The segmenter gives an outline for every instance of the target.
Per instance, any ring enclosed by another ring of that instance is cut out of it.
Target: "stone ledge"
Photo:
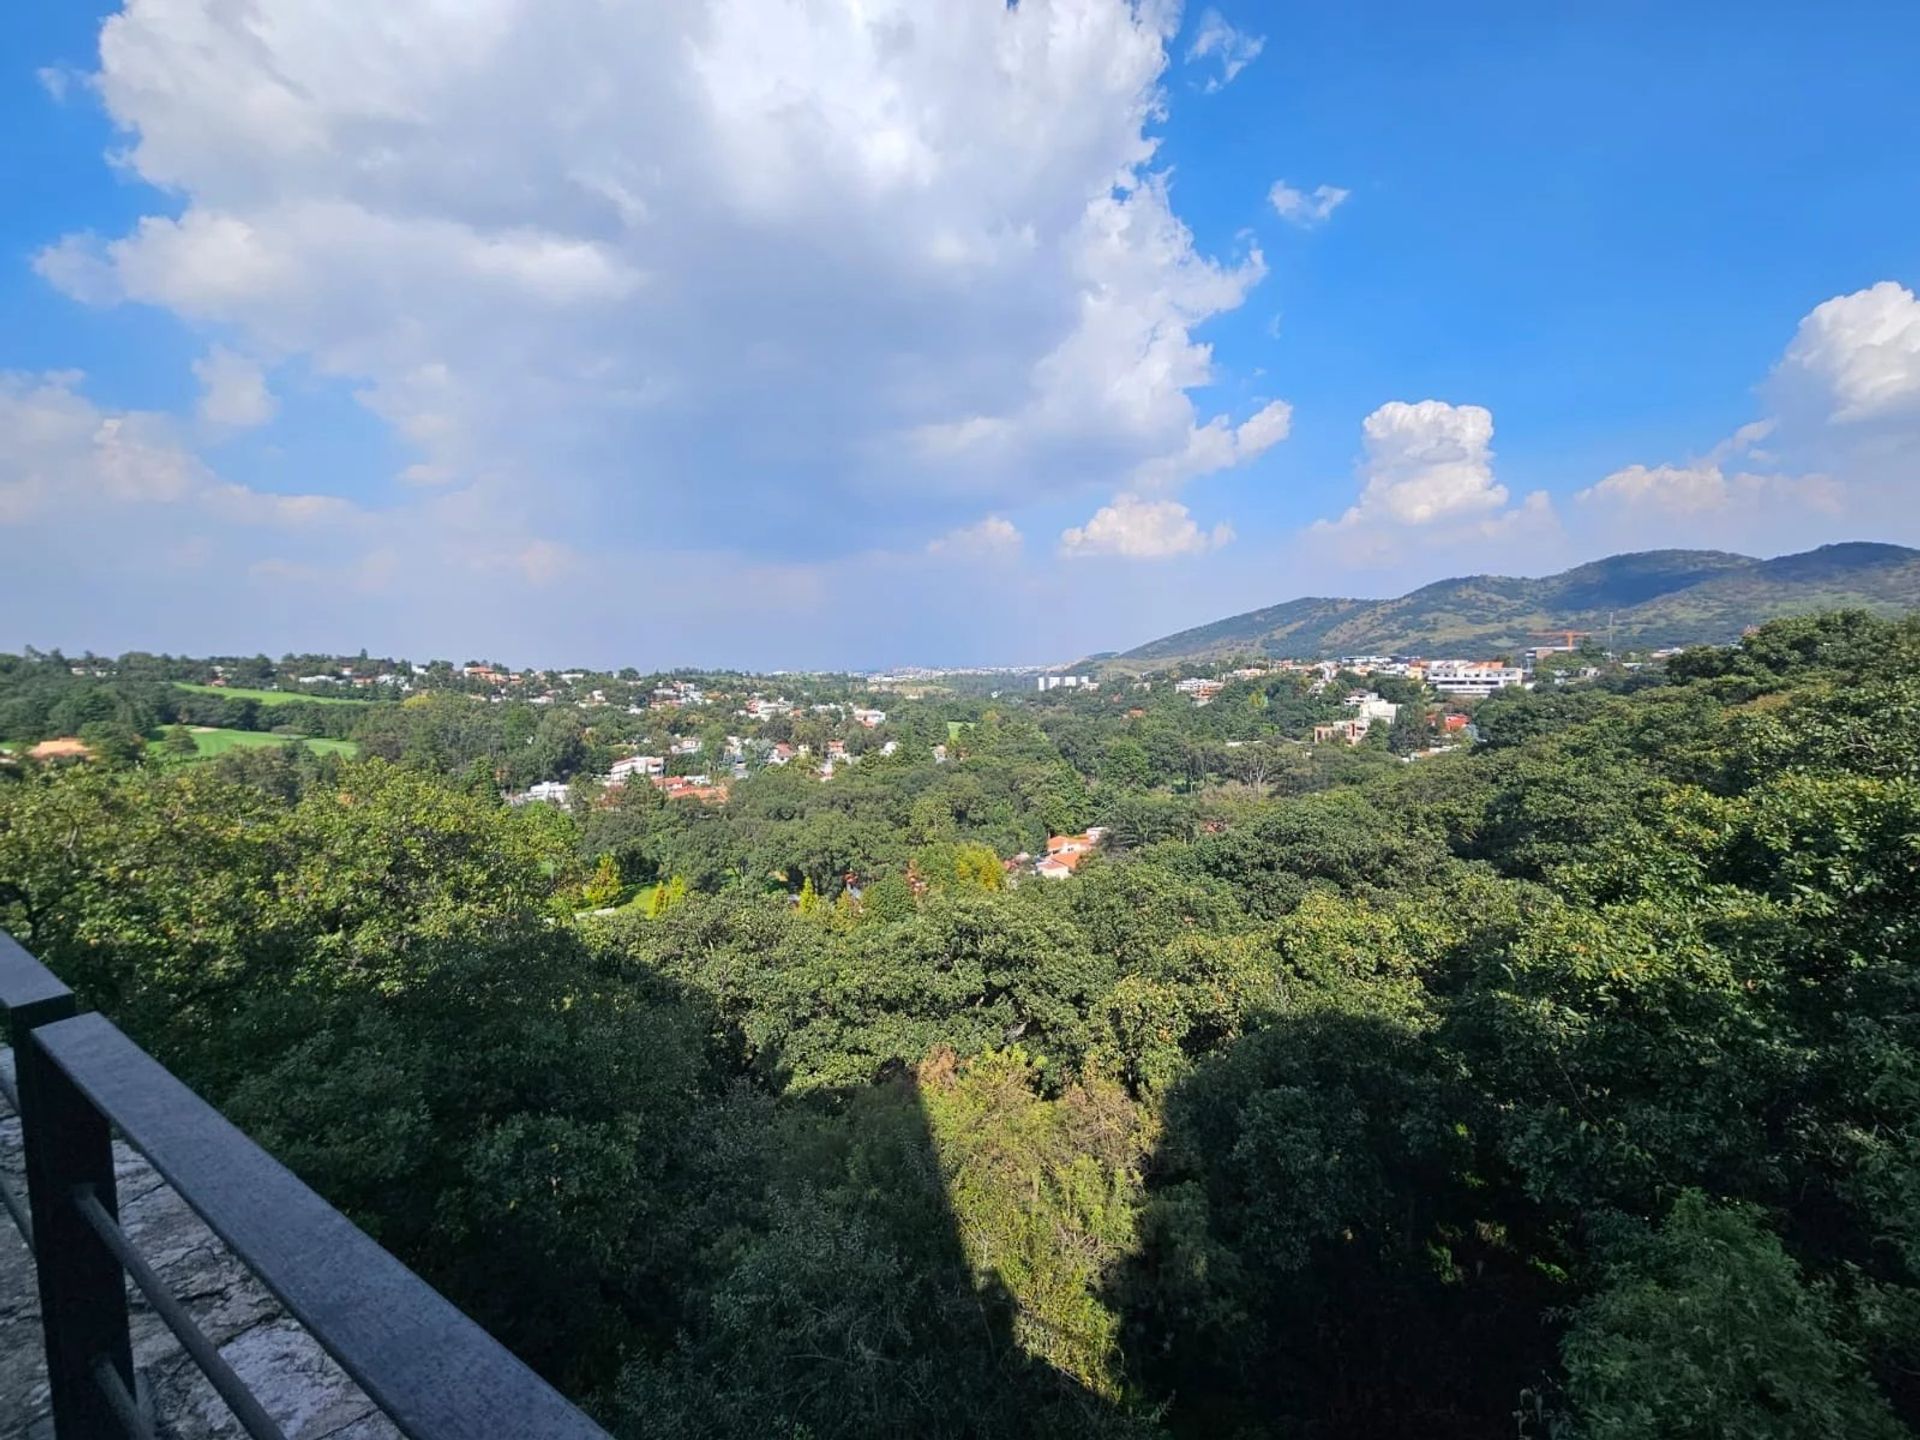
[[[114,1153],[120,1215],[128,1236],[290,1440],[401,1440],[400,1432],[137,1153],[116,1139]],[[0,1440],[52,1440],[37,1291],[31,1255],[12,1223],[0,1211]],[[135,1367],[151,1401],[161,1440],[239,1440],[246,1433],[144,1298],[129,1285],[130,1326]],[[0,1172],[24,1194],[20,1123],[10,1111],[0,1111]],[[0,1048],[0,1064],[11,1074],[11,1054]]]

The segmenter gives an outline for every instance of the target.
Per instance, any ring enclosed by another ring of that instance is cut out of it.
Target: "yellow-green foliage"
[[[1004,1287],[1015,1308],[1014,1338],[1028,1354],[1068,1373],[1102,1398],[1120,1399],[1126,1391],[1118,1347],[1119,1318],[1100,1299],[1104,1281],[1134,1246],[1141,1164],[1152,1138],[1145,1117],[1118,1086],[1094,1076],[1050,1099],[1036,1093],[1037,1073],[1031,1059],[1017,1047],[956,1064],[951,1051],[938,1050],[920,1068],[921,1092],[959,1234],[978,1283]]]
[[[649,899],[647,912],[650,918],[656,918],[667,913],[686,900],[688,893],[688,885],[685,877],[677,874],[654,888]]]
[[[611,854],[605,854],[600,857],[594,872],[582,888],[582,900],[590,907],[598,908],[611,905],[617,901],[624,887],[617,862]]]
[[[1004,873],[999,857],[992,848],[983,844],[942,842],[924,847],[915,853],[914,870],[931,890],[974,889],[991,892],[1003,889]]]

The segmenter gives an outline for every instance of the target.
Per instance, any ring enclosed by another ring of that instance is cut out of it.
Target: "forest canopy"
[[[1406,761],[1386,746],[1299,743],[1338,703],[1287,677],[1231,683],[1205,708],[1160,691],[1015,703],[983,695],[898,702],[827,784],[809,767],[754,763],[711,805],[589,780],[650,721],[437,695],[300,717],[305,733],[352,735],[363,759],[274,746],[180,766],[131,745],[82,763],[0,765],[0,926],[508,1344],[620,1433],[677,1436],[1068,1435],[1302,1437],[1894,1437],[1920,1421],[1920,624],[1846,613],[1769,623],[1735,647],[1686,652],[1658,670],[1490,697],[1474,710],[1475,744]],[[0,711],[26,730],[179,724],[177,694],[0,664]],[[1007,862],[1093,825],[1104,837],[1064,882]],[[513,786],[575,777],[567,807],[504,803]],[[675,712],[674,733],[727,747],[726,725]],[[785,738],[826,750],[811,710],[784,721]]]

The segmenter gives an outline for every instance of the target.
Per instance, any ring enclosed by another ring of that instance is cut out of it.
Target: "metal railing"
[[[57,1440],[150,1439],[154,1430],[132,1365],[125,1281],[131,1278],[253,1440],[281,1440],[283,1432],[136,1248],[118,1222],[111,1135],[116,1129],[410,1440],[493,1440],[497,1437],[604,1438],[604,1432],[489,1335],[227,1121],[100,1014],[80,1014],[72,992],[13,940],[0,932],[0,994],[15,1059],[17,1084],[0,1088],[21,1118],[28,1194],[24,1201],[0,1176],[0,1198],[34,1255]]]

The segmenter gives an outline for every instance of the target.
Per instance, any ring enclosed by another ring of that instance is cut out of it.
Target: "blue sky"
[[[1111,0],[913,5],[686,0],[621,15],[570,0],[391,9],[376,26],[321,1],[132,0],[123,7],[35,7],[16,19],[0,83],[0,374],[0,643],[181,650],[327,648],[566,662],[804,665],[1061,660],[1303,593],[1389,594],[1455,572],[1541,573],[1616,550],[1693,544],[1770,554],[1846,537],[1920,542],[1912,455],[1920,452],[1919,10],[1909,4],[1131,6]]]

